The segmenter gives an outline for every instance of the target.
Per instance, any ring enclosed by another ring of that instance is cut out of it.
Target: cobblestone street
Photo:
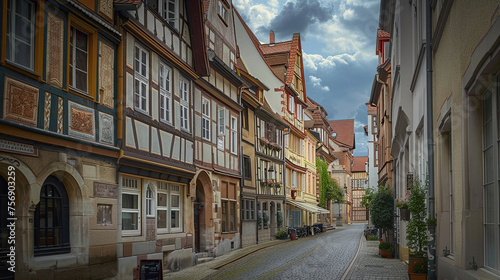
[[[256,251],[250,247],[237,250],[212,262],[199,265],[178,272],[165,274],[166,279],[310,279],[341,279],[345,273],[359,249],[358,255],[345,279],[407,279],[407,268],[402,262],[396,259],[382,259],[378,254],[378,241],[367,241],[361,238],[365,224],[354,224],[349,226],[339,227],[333,231],[327,232],[316,236],[301,238],[297,241],[279,241],[275,246],[263,245],[269,247]],[[232,263],[232,259],[238,259]]]

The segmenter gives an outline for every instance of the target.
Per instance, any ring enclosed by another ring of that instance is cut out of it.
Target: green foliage
[[[386,250],[390,248],[391,244],[391,243],[384,241],[379,244],[379,249],[382,250]]]
[[[280,229],[283,224],[283,213],[281,211],[277,211],[277,223],[278,229],[279,227]]]
[[[370,205],[370,202],[373,198],[375,194],[375,193],[374,189],[370,188],[366,188],[368,189],[365,189],[365,193],[362,198],[361,205],[366,208],[369,209]]]
[[[426,252],[427,240],[427,225],[425,220],[426,216],[426,187],[421,185],[420,180],[415,180],[414,185],[410,187],[410,194],[408,200],[408,209],[411,214],[411,218],[407,225],[406,231],[407,233],[407,244],[410,251],[413,255],[418,256],[424,256]]]
[[[276,239],[287,239],[288,235],[288,232],[286,231],[280,231],[275,234]]]
[[[343,202],[344,200],[344,193],[338,185],[337,181],[331,178],[328,172],[328,165],[325,160],[320,158],[316,158],[316,166],[319,174],[320,184],[320,201],[319,206],[325,208],[330,200],[334,201]]]
[[[373,234],[372,235],[368,235],[368,240],[371,241],[378,241],[378,236]]]
[[[377,191],[370,202],[370,212],[372,216],[372,220],[373,224],[376,228],[383,229],[392,229],[393,225],[394,199],[391,190],[386,186],[379,186]]]

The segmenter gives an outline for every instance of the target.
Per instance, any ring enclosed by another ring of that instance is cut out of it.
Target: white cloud
[[[355,19],[355,14],[354,10],[350,9],[346,9],[348,10],[345,10],[343,14],[343,18],[346,20],[351,20]]]
[[[313,87],[317,87],[321,89],[323,91],[330,91],[330,88],[327,86],[322,86],[321,83],[322,82],[321,78],[320,78],[313,76],[309,76],[309,78],[313,85]]]
[[[278,0],[272,0],[266,1],[262,3],[257,4],[252,0],[234,0],[233,3],[237,9],[240,14],[244,15],[251,20],[246,22],[250,28],[254,33],[258,31],[258,27],[263,26],[267,26],[271,21],[278,13],[278,9],[281,6]]]
[[[323,57],[323,55],[319,54],[308,54],[303,50],[303,60],[306,68],[311,69],[315,71],[319,68],[327,69],[335,67],[339,63],[347,65],[351,62],[357,60],[356,55],[351,55],[347,53],[340,54],[332,56]]]

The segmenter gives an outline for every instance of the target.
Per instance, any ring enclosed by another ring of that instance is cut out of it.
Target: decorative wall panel
[[[31,126],[36,127],[37,123],[39,89],[7,77],[5,78],[4,99],[4,118],[8,120],[25,124]]]
[[[69,135],[75,136],[92,140],[95,140],[94,110],[76,103],[69,102]]]
[[[45,93],[44,112],[44,128],[45,130],[49,130],[50,128],[50,117],[51,99],[51,94],[47,92]]]
[[[99,140],[100,142],[112,145],[114,144],[114,126],[113,117],[110,115],[100,112],[99,113]]]
[[[64,109],[64,102],[63,98],[59,97],[58,100],[58,106],[57,125],[57,132],[59,133],[63,133],[64,121],[63,115]]]
[[[113,47],[102,41],[99,41],[99,50],[100,54],[99,61],[99,85],[100,99],[103,105],[113,109],[114,105],[114,55],[114,51]]]
[[[46,70],[46,77],[47,83],[60,88],[62,87],[63,71],[63,46],[64,24],[63,20],[49,11],[47,14],[47,29]]]
[[[109,19],[113,19],[113,0],[100,0],[99,3],[99,11],[109,18]]]

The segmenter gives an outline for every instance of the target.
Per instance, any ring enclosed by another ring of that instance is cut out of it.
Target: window
[[[297,173],[296,171],[292,171],[292,188],[297,188]]]
[[[248,111],[248,107],[246,106],[243,107],[242,116],[242,127],[247,130],[249,129]]]
[[[138,179],[127,178],[123,177],[122,180],[122,212],[122,231],[123,235],[139,235],[141,231],[140,223],[141,189],[140,184],[140,180]]]
[[[218,14],[223,21],[226,22],[227,22],[227,9],[224,3],[220,0],[218,2]]]
[[[237,130],[237,118],[232,116],[231,119],[231,153],[233,154],[237,154],[237,145],[238,141]]]
[[[182,232],[181,193],[181,186],[179,185],[161,182],[158,189],[157,198],[157,228],[159,233],[163,233]]]
[[[160,0],[160,12],[162,16],[169,24],[172,28],[177,29],[178,29],[178,20],[179,16],[177,15],[179,14],[178,9],[178,0]]]
[[[34,255],[37,256],[59,254],[71,252],[69,237],[69,205],[67,193],[63,184],[55,176],[49,176],[45,181],[40,192],[40,201],[37,205],[35,210],[34,229]]]
[[[242,210],[242,219],[245,220],[255,220],[255,201],[253,200],[243,199]]]
[[[148,53],[142,48],[138,46],[135,46],[135,88],[134,101],[135,109],[148,113]]]
[[[298,120],[302,120],[303,114],[302,106],[301,104],[297,104],[297,118]]]
[[[237,215],[236,210],[237,212],[236,189],[236,184],[230,184],[227,182],[221,182],[221,199],[222,215],[221,220],[222,224],[222,232],[225,233],[233,232],[237,231]]]
[[[499,128],[500,124],[499,120],[500,114],[500,90],[495,94],[495,90],[491,88],[484,93],[483,114],[483,160],[484,162],[483,181],[484,237],[484,251],[485,257],[484,262],[484,266],[500,272],[500,208],[500,193],[498,176],[500,175],[500,169],[498,165],[498,154],[500,150],[500,132]]]
[[[219,108],[218,115],[218,134],[221,135],[225,134],[225,109],[223,108]]]
[[[377,134],[377,120],[376,116],[372,116],[372,134]]]
[[[203,97],[202,100],[202,138],[206,140],[210,141],[210,126],[211,128],[210,119],[210,101],[207,99]]]
[[[154,202],[153,192],[151,188],[152,187],[148,187],[146,191],[146,216],[149,217],[154,217],[154,209],[153,200]]]
[[[9,0],[7,6],[7,26],[6,59],[13,63],[28,69],[29,70],[34,70],[34,63],[35,29],[34,23],[35,21],[35,2],[24,0]]]
[[[97,224],[103,226],[112,225],[112,205],[98,204],[97,207]]]
[[[290,113],[293,113],[291,114],[295,113],[295,105],[294,101],[295,101],[293,96],[289,95],[289,109]]]
[[[171,123],[171,111],[172,105],[171,90],[172,86],[171,81],[171,72],[172,74],[171,68],[163,64],[160,64],[159,74],[160,94],[160,119],[168,123]]]
[[[69,62],[70,68],[69,79],[70,87],[77,90],[87,93],[88,91],[88,68],[89,52],[89,38],[88,34],[87,34],[72,26],[71,25],[70,38],[70,58]]]
[[[243,157],[243,173],[244,179],[252,180],[251,179],[251,160],[249,156],[245,155]]]
[[[189,87],[188,83],[184,79],[180,79],[180,110],[181,128],[185,130],[189,131],[189,109],[188,111],[189,105]]]

